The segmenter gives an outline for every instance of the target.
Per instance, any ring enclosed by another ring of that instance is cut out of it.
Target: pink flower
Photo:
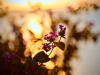
[[[49,34],[45,35],[44,39],[50,42],[52,42],[59,36],[54,32],[50,32]]]
[[[49,43],[44,43],[41,45],[43,45],[42,49],[45,49],[43,50],[48,51],[52,49],[52,45]]]

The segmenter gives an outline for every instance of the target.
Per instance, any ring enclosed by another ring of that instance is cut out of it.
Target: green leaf
[[[65,43],[63,42],[59,42],[57,46],[62,50],[66,49],[65,48]]]
[[[43,63],[49,61],[50,59],[47,54],[44,53],[44,51],[40,51],[42,52],[37,53],[34,57],[33,59],[37,62]]]

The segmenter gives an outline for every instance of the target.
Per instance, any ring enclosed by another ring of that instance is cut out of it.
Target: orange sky
[[[45,0],[30,0],[31,5],[35,5],[37,2],[41,2],[42,3],[41,9],[58,9],[58,8],[63,8],[67,6],[70,5],[74,7],[77,7],[79,5],[80,1],[77,0],[50,0],[50,1],[45,1]],[[17,0],[17,1],[15,0],[16,1],[15,3],[11,3],[11,1],[14,1],[14,0],[8,0],[8,1],[7,0],[2,0],[3,3],[3,6],[8,6],[10,8],[10,10],[30,10],[30,6],[26,0],[24,0],[20,2],[20,0]],[[18,3],[20,3],[19,5]],[[9,1],[10,1],[10,2]],[[19,1],[19,2],[18,2]],[[77,1],[77,2],[76,1]],[[16,4],[15,4],[16,3]]]
[[[96,3],[100,5],[100,0],[48,0],[50,1],[44,0],[29,0],[31,4],[31,5],[35,5],[37,2],[41,2],[42,4],[41,9],[56,9],[63,8],[70,5],[71,6],[75,8],[77,8],[80,4],[81,2],[83,5],[83,2],[94,3]],[[28,0],[0,0],[3,2],[3,6],[8,6],[10,10],[30,10],[30,5],[28,4]],[[14,3],[11,3],[12,2]]]

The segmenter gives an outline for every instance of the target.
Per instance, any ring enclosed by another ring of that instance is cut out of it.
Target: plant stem
[[[48,55],[49,57],[52,52],[54,48],[53,47],[49,55]],[[59,43],[62,37],[60,35],[60,38],[58,42]]]
[[[60,35],[60,38],[58,42],[59,43],[62,37]]]
[[[55,47],[53,47],[49,55],[48,56],[51,54],[54,48]],[[52,44],[53,46],[53,43]]]
[[[53,47],[49,55],[48,56],[51,54],[54,48]]]

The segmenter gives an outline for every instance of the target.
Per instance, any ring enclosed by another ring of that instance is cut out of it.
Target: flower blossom
[[[66,29],[63,25],[59,25],[60,30],[59,33],[60,36],[63,37],[65,36]]]
[[[49,43],[44,43],[41,45],[43,45],[42,50],[43,48],[46,52],[47,51],[51,50],[53,46]]]
[[[44,39],[48,41],[52,42],[59,36],[54,32],[50,32],[49,34],[45,35]]]
[[[19,56],[14,53],[8,53],[7,57],[6,55],[5,58],[5,65],[8,66],[16,64],[19,60],[20,62],[20,60]]]

